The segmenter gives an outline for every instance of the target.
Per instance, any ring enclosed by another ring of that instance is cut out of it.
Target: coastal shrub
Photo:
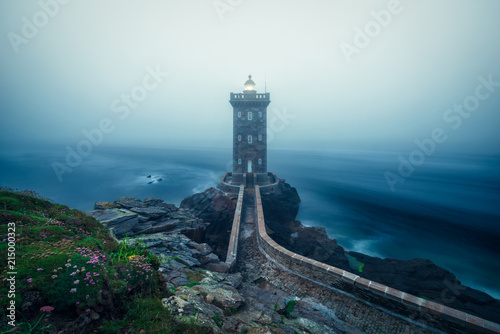
[[[48,305],[33,305],[31,312],[19,316],[21,332],[42,332],[49,327],[53,317],[48,317],[47,309],[68,319],[84,312],[98,312],[103,320],[112,309],[115,318],[120,319],[126,312],[122,309],[136,299],[147,298],[154,299],[160,304],[161,292],[159,288],[159,276],[155,268],[159,265],[159,259],[148,251],[145,247],[135,247],[132,252],[122,252],[118,259],[111,256],[113,252],[119,251],[120,247],[99,222],[77,210],[69,209],[65,206],[54,204],[32,192],[12,191],[0,187],[0,253],[7,254],[9,232],[8,227],[15,225],[16,274],[16,305],[21,305],[24,297],[34,293],[41,297],[37,299]],[[7,296],[9,286],[5,272],[0,275],[0,295]],[[0,308],[5,309],[11,300],[7,298],[0,298]],[[4,269],[8,265],[7,258],[3,256],[0,260],[0,264]],[[109,307],[102,313],[104,301]],[[45,307],[43,311],[37,312],[36,308],[41,306]],[[0,333],[9,328],[0,328]],[[164,326],[171,322],[166,319]],[[129,326],[129,322],[124,322],[124,326]]]

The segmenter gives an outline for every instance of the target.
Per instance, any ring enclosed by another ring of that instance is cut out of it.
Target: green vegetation
[[[15,264],[5,257],[0,259],[1,268],[13,267],[0,273],[0,296],[8,296],[10,271],[17,271],[15,301],[19,312],[21,303],[29,296],[40,296],[34,302],[32,311],[18,314],[16,321],[20,333],[42,333],[49,329],[53,331],[61,330],[64,322],[87,313],[97,320],[90,325],[99,332],[107,333],[132,332],[192,333],[203,333],[207,331],[193,322],[178,324],[161,303],[161,298],[168,296],[158,271],[160,260],[141,244],[117,243],[99,222],[77,210],[52,203],[33,192],[0,188],[0,253],[9,254],[9,244],[15,244]],[[0,297],[0,307],[4,320],[7,306],[11,299]],[[0,328],[0,333],[13,328],[9,326]],[[88,328],[78,330],[86,332]]]
[[[227,312],[225,313],[229,315],[233,315],[237,314],[237,308],[235,307],[229,307],[227,308],[226,308],[225,312]]]
[[[352,256],[348,254],[345,254],[349,262],[349,266],[354,270],[360,272],[358,273],[362,273],[364,268],[365,264],[361,262],[355,257]]]
[[[297,301],[295,300],[290,300],[287,304],[287,305],[284,311],[284,315],[288,318],[290,317],[290,315],[293,311]]]
[[[188,280],[191,282],[200,282],[205,276],[202,270],[199,270],[195,271],[186,271],[186,275]]]
[[[212,316],[212,320],[215,322],[218,327],[222,327],[222,321],[221,314],[219,312],[215,312],[214,316]]]

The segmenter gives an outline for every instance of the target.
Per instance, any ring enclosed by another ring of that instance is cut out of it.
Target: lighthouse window
[[[262,135],[258,135],[258,140],[261,141],[262,141]]]
[[[238,135],[237,139],[238,137],[238,141],[241,141],[242,137],[241,139],[241,135]]]
[[[253,115],[252,112],[248,112],[248,120],[252,120],[253,119]]]
[[[242,163],[242,159],[238,159],[238,164],[241,165]]]
[[[262,112],[258,112],[260,113],[258,114],[261,119],[262,116]]]
[[[252,142],[252,137],[250,134],[248,137],[248,143],[251,144]]]
[[[258,159],[258,164],[261,165],[262,163],[262,159]]]
[[[238,116],[240,119],[241,115],[241,112],[238,112]]]

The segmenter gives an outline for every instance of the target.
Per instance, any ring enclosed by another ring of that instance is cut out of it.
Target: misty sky
[[[228,93],[242,91],[247,75],[252,74],[258,90],[271,92],[268,120],[275,118],[271,148],[313,147],[350,149],[411,150],[415,139],[427,139],[435,128],[442,128],[449,137],[439,150],[453,149],[465,152],[500,153],[500,87],[480,88],[479,76],[500,83],[500,0],[360,1],[318,0],[310,1],[280,0],[140,0],[133,1],[57,0],[27,1],[0,1],[0,148],[36,145],[74,146],[84,138],[82,131],[97,128],[103,120],[108,131],[103,137],[103,145],[141,145],[157,147],[184,146],[232,146],[232,116]],[[467,118],[450,113],[444,121],[447,109],[475,94],[478,88],[483,98]],[[140,101],[123,102],[122,97],[133,92]],[[370,32],[369,43],[359,35],[359,29]]]

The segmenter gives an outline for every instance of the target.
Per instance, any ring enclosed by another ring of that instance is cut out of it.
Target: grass
[[[290,317],[290,315],[293,311],[297,301],[295,300],[290,300],[287,304],[286,309],[285,307],[284,313],[286,317]]]
[[[222,327],[222,321],[221,314],[219,312],[215,312],[214,316],[212,316],[212,319],[218,327]]]
[[[164,308],[160,300],[155,298],[135,298],[126,308],[126,313],[123,320],[104,320],[98,332],[110,334],[115,334],[123,332],[132,333],[140,333],[142,329],[147,333],[162,333],[181,334],[210,333],[209,329],[198,326],[192,321],[187,321],[179,323],[175,322],[173,317],[168,310]]]
[[[140,244],[117,243],[99,222],[81,212],[59,204],[55,204],[33,192],[0,188],[0,253],[7,254],[9,238],[15,239],[16,294],[14,299],[20,313],[17,318],[21,333],[42,333],[52,327],[51,331],[62,327],[61,319],[76,319],[81,313],[97,313],[100,318],[91,325],[99,327],[99,332],[110,333],[139,332],[142,328],[147,332],[178,333],[203,333],[207,331],[192,321],[178,323],[162,305],[160,300],[168,294],[158,273],[159,259]],[[31,311],[23,313],[20,309],[24,297],[30,294],[39,296],[39,304],[34,304]],[[0,296],[8,296],[7,269],[0,273]],[[10,299],[0,297],[0,309],[5,311]],[[3,269],[9,264],[4,256],[0,261]],[[11,327],[0,327],[0,333],[11,329]],[[194,273],[193,278],[199,278],[199,273]],[[87,331],[88,327],[80,330]]]
[[[205,276],[201,270],[197,270],[199,271],[186,271],[186,275],[188,280],[191,282],[200,282]]]

